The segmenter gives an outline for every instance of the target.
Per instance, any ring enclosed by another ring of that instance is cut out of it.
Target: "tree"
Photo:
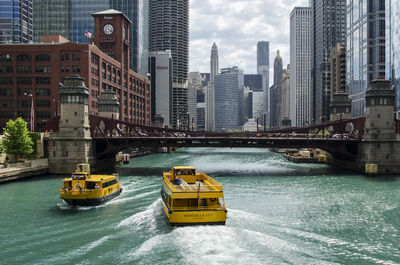
[[[27,124],[22,118],[18,118],[14,121],[10,119],[7,123],[4,131],[4,135],[1,144],[3,151],[8,154],[13,154],[19,157],[31,154],[33,151],[33,147],[32,149],[33,143],[31,137],[29,137],[29,132],[27,128]]]

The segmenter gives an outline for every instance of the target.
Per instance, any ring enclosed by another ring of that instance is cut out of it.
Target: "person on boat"
[[[173,182],[174,185],[179,185],[183,182],[182,181],[180,177],[176,177]]]
[[[99,188],[99,187],[97,183],[96,182],[95,189],[98,190]]]

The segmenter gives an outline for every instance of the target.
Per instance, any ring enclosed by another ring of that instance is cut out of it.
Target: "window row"
[[[16,56],[17,62],[31,62],[33,57],[27,54],[20,54]],[[50,61],[51,59],[50,55],[46,54],[39,54],[35,56],[35,61],[41,62],[44,61]],[[13,61],[13,56],[9,54],[0,54],[0,62],[9,62]]]

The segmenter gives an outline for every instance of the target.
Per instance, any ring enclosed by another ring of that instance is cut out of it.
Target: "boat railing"
[[[99,193],[99,194],[103,193],[98,189],[85,189],[79,190],[71,189],[73,190],[66,188],[60,188],[60,193],[63,194],[79,194],[84,193],[95,194]]]
[[[218,209],[223,210],[225,209],[224,205],[220,204],[222,205],[212,206],[200,206],[182,207],[172,207],[172,210],[179,211],[185,211],[202,210],[216,210]]]

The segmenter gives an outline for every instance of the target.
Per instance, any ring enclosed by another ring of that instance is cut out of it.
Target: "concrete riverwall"
[[[42,175],[48,173],[49,166],[48,165],[48,159],[46,158],[44,159],[38,159],[24,162],[20,163],[11,164],[7,164],[7,167],[0,168],[0,183],[11,181],[28,177],[37,176]]]

